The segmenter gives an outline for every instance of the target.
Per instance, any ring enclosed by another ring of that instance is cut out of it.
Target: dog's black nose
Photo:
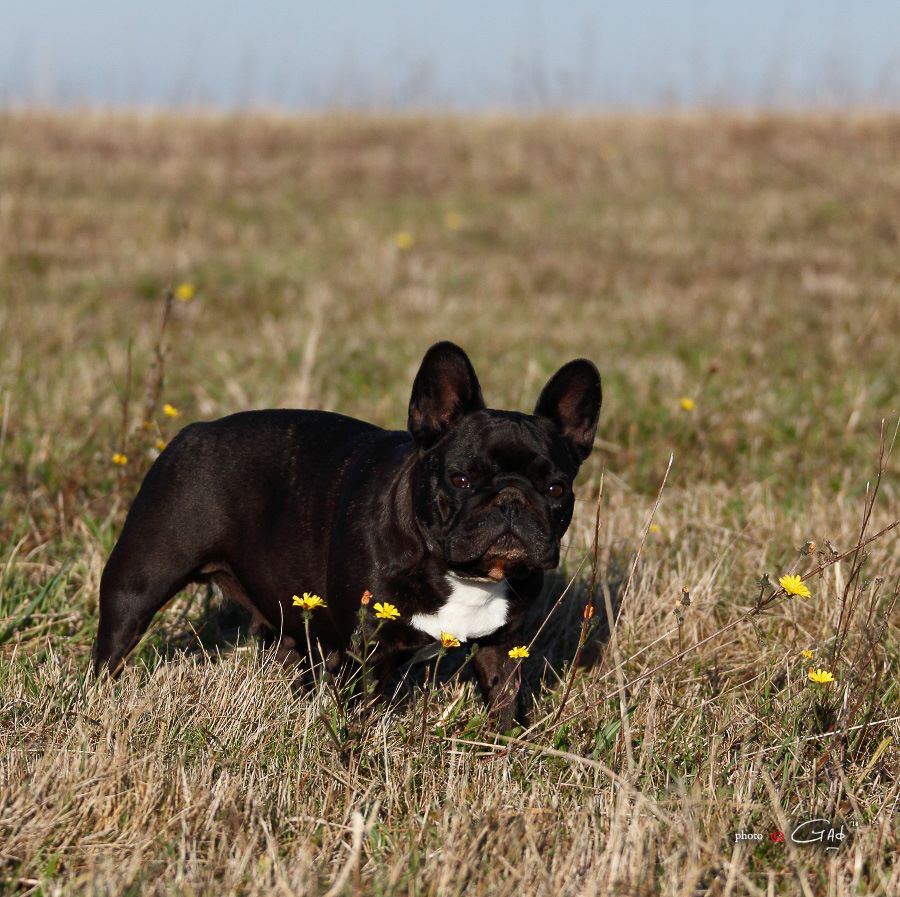
[[[506,486],[499,491],[494,497],[491,503],[495,506],[505,509],[510,509],[516,507],[525,507],[527,503],[527,499],[523,493],[518,487],[512,486]]]
[[[523,506],[528,503],[524,494],[518,486],[505,486],[495,495],[491,504],[503,506],[504,505],[516,505]]]
[[[526,498],[522,491],[516,486],[505,486],[494,497],[491,502],[491,505],[501,512],[508,522],[512,523],[513,519],[517,512],[525,508],[528,503]]]

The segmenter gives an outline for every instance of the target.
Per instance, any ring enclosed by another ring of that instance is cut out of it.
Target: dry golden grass
[[[833,565],[826,539],[842,554],[856,546],[877,473],[882,419],[888,444],[900,409],[898,250],[900,246],[900,119],[665,117],[590,120],[304,119],[0,115],[0,853],[0,894],[201,894],[897,894],[900,712],[897,529]],[[534,630],[572,580],[526,662],[533,725],[509,741],[488,730],[470,682],[446,675],[425,706],[418,686],[393,708],[342,708],[329,688],[292,689],[292,677],[241,632],[216,597],[198,589],[177,599],[116,685],[85,680],[100,571],[155,442],[186,421],[253,407],[322,406],[399,428],[416,364],[429,343],[450,337],[470,351],[491,405],[530,408],[544,379],[564,360],[585,354],[601,366],[606,394],[597,450],[584,471],[562,571],[533,615]],[[594,514],[604,469],[594,602],[622,602],[613,640],[592,635],[573,674],[582,610],[590,595]],[[843,821],[854,837],[834,851],[768,841],[768,833],[816,816]],[[808,600],[777,598],[754,615],[762,573],[805,572],[825,563]],[[897,451],[883,466],[868,536],[900,517]],[[185,281],[197,287],[193,300],[172,304],[161,384],[152,372],[165,288]],[[836,682],[822,689],[806,681],[810,663],[833,670]],[[675,456],[649,532],[650,515],[671,455]],[[763,832],[763,842],[734,842],[738,831]],[[147,381],[154,428],[143,431]],[[176,421],[161,414],[162,401],[181,409]],[[796,550],[809,539],[820,545],[809,557]],[[692,603],[674,613],[685,585]]]

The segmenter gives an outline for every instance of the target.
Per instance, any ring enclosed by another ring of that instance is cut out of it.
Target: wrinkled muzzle
[[[521,576],[535,569],[552,569],[557,566],[559,558],[559,544],[549,522],[534,511],[517,503],[492,503],[489,507],[461,522],[448,536],[445,547],[445,557],[449,565],[459,574],[488,578],[496,581]]]

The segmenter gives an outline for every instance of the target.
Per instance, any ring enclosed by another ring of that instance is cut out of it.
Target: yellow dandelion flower
[[[515,646],[508,651],[508,656],[512,659],[519,660],[528,658],[530,655],[527,646]]]
[[[163,411],[164,415],[171,418],[175,418],[179,416],[181,412],[174,406],[166,402],[163,407]]]
[[[387,620],[394,620],[400,617],[399,609],[394,605],[388,602],[379,602],[374,605],[375,615],[377,618]]]
[[[682,410],[686,412],[690,412],[694,410],[696,406],[695,400],[687,396],[681,398],[679,403]]]
[[[155,446],[161,453],[167,446],[167,441],[160,439],[155,442]]]
[[[805,598],[810,597],[811,593],[807,586],[803,583],[802,578],[798,575],[783,575],[778,580],[779,584],[789,597],[798,596]]]
[[[305,610],[312,610],[321,607],[327,607],[326,602],[318,595],[307,592],[303,592],[302,598],[296,595],[292,596],[293,605],[298,606]]]
[[[661,528],[659,524],[651,523],[649,527],[649,532],[653,534],[657,534],[661,532]]]
[[[808,677],[810,681],[819,684],[827,684],[833,682],[834,677],[831,672],[820,668],[816,669],[811,667],[808,672]]]
[[[463,218],[458,212],[452,211],[447,211],[444,215],[444,223],[447,229],[452,230],[456,230],[460,229],[463,223]]]
[[[801,655],[804,660],[808,660],[812,658],[815,653],[811,650],[806,649],[801,652]]]
[[[128,462],[128,458],[126,454],[117,452],[111,456],[112,463],[118,466],[125,466]]]
[[[460,640],[451,634],[446,632],[441,632],[440,637],[441,644],[445,648],[460,647],[461,643]]]
[[[192,300],[196,293],[196,289],[194,285],[188,282],[183,282],[178,285],[175,290],[175,298],[182,302],[188,302]]]
[[[394,242],[397,248],[402,251],[409,251],[413,246],[415,241],[413,235],[405,230],[394,234]]]

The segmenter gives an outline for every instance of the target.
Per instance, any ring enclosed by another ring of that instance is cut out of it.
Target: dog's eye
[[[462,474],[455,474],[451,476],[450,480],[453,486],[460,489],[468,489],[471,485],[469,478]]]
[[[565,487],[559,483],[552,483],[547,489],[547,495],[552,498],[559,498],[565,493]]]

